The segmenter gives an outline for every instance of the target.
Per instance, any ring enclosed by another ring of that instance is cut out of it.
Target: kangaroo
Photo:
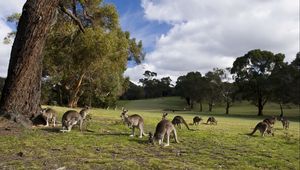
[[[217,125],[217,120],[213,117],[209,117],[206,124],[213,124]]]
[[[163,141],[165,136],[167,137],[167,143],[163,146],[169,146],[169,141],[171,132],[173,132],[175,140],[176,143],[180,143],[179,142],[177,138],[177,135],[176,130],[173,124],[169,121],[165,119],[163,119],[157,124],[155,132],[154,135],[154,137],[150,131],[149,136],[149,143],[150,143],[154,144],[156,140],[157,142],[158,140],[159,145],[163,145]]]
[[[182,123],[186,126],[189,131],[190,129],[188,125],[185,120],[184,120],[182,116],[175,116],[172,121],[172,124],[175,125],[179,126],[180,130],[181,128],[181,123]]]
[[[264,120],[262,121],[267,123],[272,127],[273,127],[276,121],[276,118],[277,117],[273,116],[272,117],[264,119]]]
[[[195,116],[193,119],[193,125],[199,125],[199,124],[202,120],[202,118],[198,116]]]
[[[127,114],[128,110],[123,109],[123,110],[120,116],[122,118],[123,122],[127,124],[129,128],[133,129],[132,130],[132,132],[130,136],[131,137],[133,137],[135,133],[135,128],[137,128],[141,131],[140,132],[139,138],[142,138],[142,136],[147,136],[144,132],[144,123],[143,118],[139,115],[138,114],[130,115],[130,116]]]
[[[60,131],[64,132],[67,131],[67,132],[71,131],[72,127],[77,124],[79,123],[79,127],[81,132],[82,132],[82,126],[85,119],[89,112],[89,108],[83,108],[78,114],[78,112],[74,110],[70,110],[64,113],[63,117],[62,118],[62,128],[64,128]],[[67,130],[64,129],[66,128]]]
[[[258,129],[263,137],[266,133],[271,134],[273,135],[271,136],[274,136],[273,129],[270,125],[271,124],[269,124],[265,122],[260,122],[255,126],[254,130],[248,135],[253,135]]]
[[[57,112],[54,110],[50,108],[46,108],[41,110],[41,114],[45,121],[46,121],[46,125],[44,125],[48,127],[49,125],[50,120],[52,122],[54,127],[55,127],[55,125],[57,117]]]
[[[287,118],[282,116],[278,119],[282,122],[283,128],[284,129],[288,129],[289,127],[289,122]]]

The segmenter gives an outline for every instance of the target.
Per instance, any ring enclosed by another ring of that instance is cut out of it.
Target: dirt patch
[[[8,120],[4,118],[0,118],[0,136],[7,135],[16,135],[21,134],[24,129],[25,128],[15,122],[13,121]]]

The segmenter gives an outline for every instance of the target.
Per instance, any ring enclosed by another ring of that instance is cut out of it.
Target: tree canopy
[[[243,56],[239,57],[234,61],[233,66],[230,72],[235,75],[235,81],[238,87],[240,92],[242,93],[244,98],[251,101],[258,109],[258,114],[259,116],[263,115],[263,107],[271,97],[272,87],[270,77],[273,71],[277,68],[281,68],[284,63],[283,61],[285,56],[281,53],[275,54],[269,51],[264,51],[258,49],[252,50]]]

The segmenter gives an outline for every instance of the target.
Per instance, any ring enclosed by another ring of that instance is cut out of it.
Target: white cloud
[[[2,0],[4,1],[0,1],[0,76],[2,77],[6,77],[7,73],[8,65],[10,56],[11,48],[12,44],[7,45],[2,43],[5,36],[10,32],[12,32],[12,30],[8,25],[6,22],[6,17],[16,12],[21,13],[22,7],[25,2],[25,0],[12,0],[6,1]]]
[[[215,67],[223,68],[231,66],[236,57],[242,56],[250,50],[258,48],[276,53],[280,52],[286,54],[286,61],[292,61],[299,50],[299,1],[295,0],[279,0],[275,1],[269,0],[200,0],[142,0],[142,7],[144,8],[145,16],[148,20],[170,23],[172,27],[167,34],[161,36],[156,42],[155,49],[146,56],[145,63],[151,71],[156,72],[163,77],[168,76],[174,77],[176,82],[177,76],[185,74],[190,71],[199,71],[203,74]],[[126,72],[135,82],[137,78],[142,77],[142,74],[146,69],[140,66],[134,68],[129,68]],[[140,74],[137,70],[143,72]]]

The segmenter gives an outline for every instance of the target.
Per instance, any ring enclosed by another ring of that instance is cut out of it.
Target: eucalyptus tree
[[[223,69],[214,68],[213,71],[210,71],[205,74],[205,77],[208,83],[207,84],[206,91],[205,89],[206,98],[208,102],[208,111],[211,112],[214,104],[219,101],[220,101],[222,96],[221,95],[222,76],[225,74]]]
[[[188,105],[193,109],[194,105],[194,102],[198,102],[200,106],[200,110],[202,113],[202,103],[204,99],[205,95],[205,90],[207,82],[204,77],[203,78],[200,72],[190,72],[183,76],[178,77],[175,88],[177,92],[177,94],[186,99]]]
[[[272,83],[270,77],[274,69],[275,68],[279,67],[284,64],[283,61],[285,56],[281,53],[275,54],[269,51],[264,51],[258,49],[252,50],[243,56],[239,57],[234,61],[233,66],[230,73],[234,74],[235,81],[239,89],[244,98],[251,101],[258,109],[258,115],[261,116],[263,115],[263,110],[264,106],[271,97],[272,89]]]
[[[293,61],[289,64],[285,63],[274,69],[271,75],[272,87],[272,91],[271,100],[279,104],[281,112],[281,116],[282,115],[284,114],[283,109],[283,104],[292,103],[298,104],[299,106],[299,96],[300,90],[299,92],[300,74],[300,57],[299,52],[296,56],[295,60]]]
[[[134,60],[139,64],[144,56],[142,50],[142,43],[130,38],[130,34],[121,30],[117,11],[113,5],[107,4],[103,4],[101,0],[95,1],[76,1],[75,6],[73,2],[67,1],[65,3],[66,11],[73,11],[72,15],[77,16],[79,23],[83,23],[79,27],[69,22],[69,18],[61,16],[63,13],[58,14],[57,21],[47,40],[46,48],[45,52],[44,69],[45,76],[49,76],[55,84],[61,84],[62,91],[68,98],[67,106],[71,107],[76,107],[81,96],[85,93],[89,93],[102,102],[107,102],[107,99],[116,100],[119,95],[123,92],[122,87],[124,82],[123,73],[126,68],[127,60]],[[75,8],[80,5],[82,8]]]

